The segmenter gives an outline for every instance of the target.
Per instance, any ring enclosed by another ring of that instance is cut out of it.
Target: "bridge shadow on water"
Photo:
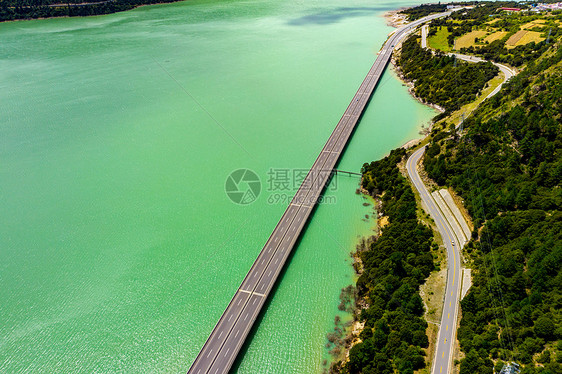
[[[379,12],[384,12],[396,9],[396,4],[388,3],[383,3],[376,6],[364,7],[359,6],[357,7],[341,7],[333,9],[327,9],[318,11],[313,13],[289,20],[287,24],[294,26],[317,25],[324,25],[333,24],[348,18],[355,18],[369,16]]]

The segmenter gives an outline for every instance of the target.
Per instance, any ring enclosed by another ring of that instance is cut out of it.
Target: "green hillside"
[[[460,374],[491,373],[493,365],[500,369],[503,361],[517,361],[525,366],[523,373],[562,373],[562,353],[559,341],[562,336],[561,318],[562,294],[562,182],[562,51],[560,43],[548,45],[539,60],[529,62],[523,71],[506,85],[498,95],[488,100],[465,121],[462,137],[450,126],[433,130],[424,161],[426,171],[439,185],[450,186],[462,197],[475,223],[473,238],[465,250],[465,256],[472,262],[474,283],[467,297],[461,302],[462,314],[458,336],[461,348],[466,356],[460,363]]]

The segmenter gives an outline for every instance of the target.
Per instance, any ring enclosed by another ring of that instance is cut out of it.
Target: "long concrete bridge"
[[[263,306],[310,215],[366,106],[390,59],[395,46],[413,29],[424,22],[451,14],[447,12],[425,17],[409,24],[393,33],[384,45],[372,66],[334,130],[263,248],[190,368],[187,374],[225,374],[229,371]]]

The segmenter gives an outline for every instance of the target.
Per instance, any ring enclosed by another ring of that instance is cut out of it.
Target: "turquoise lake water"
[[[51,373],[159,373],[186,372],[283,212],[283,198],[295,192],[270,188],[270,171],[291,173],[310,167],[370,67],[389,31],[381,14],[410,2],[320,1],[193,1],[147,7],[108,16],[0,23],[0,373],[40,372]],[[338,177],[326,191],[326,202],[317,208],[236,368],[236,373],[320,373],[326,356],[325,336],[333,327],[340,289],[354,281],[349,255],[361,235],[368,234],[375,224],[370,206],[356,193],[357,177]],[[388,68],[338,167],[358,173],[363,163],[377,159],[414,137],[435,113],[412,99],[392,71]],[[253,204],[237,205],[223,191],[228,174],[241,167],[256,171],[262,182],[261,194]]]

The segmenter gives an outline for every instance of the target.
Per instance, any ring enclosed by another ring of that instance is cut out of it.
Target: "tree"
[[[541,316],[535,321],[534,326],[534,331],[537,336],[550,340],[554,337],[554,332],[555,326],[551,319],[545,316]]]

